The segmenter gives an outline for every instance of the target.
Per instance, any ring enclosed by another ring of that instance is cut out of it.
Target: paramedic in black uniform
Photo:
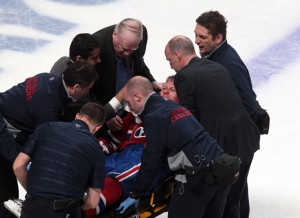
[[[11,198],[18,198],[18,188],[17,181],[13,172],[12,164],[20,150],[20,144],[24,144],[29,134],[39,125],[45,122],[60,120],[62,109],[64,104],[70,101],[74,101],[87,93],[97,79],[98,75],[93,66],[85,62],[73,63],[61,76],[55,76],[48,73],[42,73],[26,79],[25,81],[0,94],[0,183],[0,217],[3,218],[13,217],[8,210],[4,207],[3,202]],[[16,132],[18,142],[15,141],[13,132]]]
[[[138,114],[141,118],[143,122],[145,132],[147,136],[145,149],[142,154],[141,162],[141,166],[129,198],[122,202],[118,209],[122,213],[130,206],[136,203],[138,199],[144,196],[148,187],[157,173],[160,166],[167,164],[170,169],[175,175],[175,189],[170,201],[168,209],[169,213],[167,217],[176,218],[188,217],[191,218],[212,217],[217,218],[221,218],[229,188],[218,184],[209,184],[202,182],[199,187],[192,189],[188,185],[185,174],[178,174],[178,170],[183,169],[185,165],[192,166],[197,166],[206,164],[223,154],[223,150],[217,143],[208,133],[188,110],[173,101],[165,99],[158,94],[154,92],[150,81],[143,77],[137,76],[131,79],[126,85],[124,91],[124,99],[128,104],[132,112]]]
[[[27,192],[26,198],[24,202],[21,214],[22,218],[56,218],[66,217],[69,213],[71,218],[81,218],[81,208],[84,210],[95,208],[99,202],[101,191],[104,185],[104,178],[105,174],[104,169],[104,154],[95,136],[94,135],[103,124],[105,120],[105,111],[103,107],[95,103],[86,103],[76,116],[74,122],[51,122],[45,123],[37,127],[33,134],[31,135],[14,162],[13,167],[15,173],[19,181]],[[32,162],[29,171],[27,169],[28,162]],[[87,195],[83,198],[86,190]]]

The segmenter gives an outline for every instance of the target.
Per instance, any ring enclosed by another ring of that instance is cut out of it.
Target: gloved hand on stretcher
[[[124,200],[116,210],[120,213],[122,214],[123,213],[127,210],[130,206],[135,205],[135,207],[137,207],[139,202],[139,199],[136,199],[129,197],[125,200]]]

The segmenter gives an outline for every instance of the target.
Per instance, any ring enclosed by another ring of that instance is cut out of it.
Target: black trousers
[[[20,148],[20,145],[16,143],[15,139],[12,134],[8,131],[6,122],[4,120],[0,113],[0,217],[5,218],[16,217],[4,207],[4,202],[11,198],[18,198],[19,194],[17,180],[13,172],[12,163],[15,158],[19,152]]]
[[[190,189],[187,183],[183,184],[179,182],[176,182],[174,192],[169,203],[168,212],[168,217],[171,218],[221,218],[222,216],[226,200],[230,187],[225,187],[218,185],[208,185],[207,183],[203,183],[199,188],[195,189]]]
[[[26,198],[23,204],[21,215],[21,218],[39,218],[43,217],[44,218],[61,218],[66,217],[66,216],[63,210],[58,211],[54,211],[53,200],[45,198],[39,197],[30,197],[26,196]],[[84,218],[85,216],[79,205],[78,207],[73,210],[70,214],[69,218]]]
[[[10,199],[18,198],[19,196],[18,186],[16,178],[13,171],[12,164],[12,163],[0,155],[0,217],[3,218],[15,218],[15,216],[4,207],[4,202]]]
[[[232,185],[228,195],[224,211],[223,218],[248,218],[249,216],[250,207],[249,205],[248,188],[247,179],[253,158],[253,154],[243,159],[240,168],[240,172],[239,179]]]

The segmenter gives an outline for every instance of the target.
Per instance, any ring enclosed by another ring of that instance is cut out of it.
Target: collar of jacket
[[[227,44],[227,39],[225,39],[222,43],[213,50],[210,54],[206,55],[204,55],[204,58],[209,59],[215,52],[217,50],[224,44]]]
[[[84,121],[78,119],[74,119],[76,120],[72,121],[72,124],[73,122],[76,128],[84,129],[88,131],[89,131],[89,127],[88,126]]]

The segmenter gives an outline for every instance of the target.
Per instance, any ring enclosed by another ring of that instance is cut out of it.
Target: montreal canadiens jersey
[[[141,122],[138,117],[135,117],[132,113],[128,113],[123,119],[123,127],[121,131],[115,132],[109,130],[106,136],[102,138],[99,138],[98,140],[103,149],[106,154],[112,154],[113,152],[120,151],[124,149],[129,145],[136,144],[144,144],[146,141],[146,136]]]

